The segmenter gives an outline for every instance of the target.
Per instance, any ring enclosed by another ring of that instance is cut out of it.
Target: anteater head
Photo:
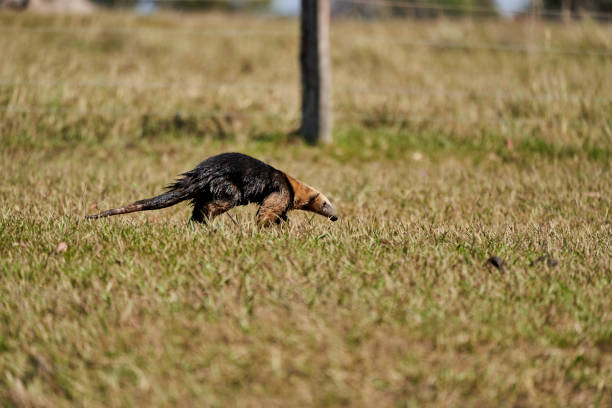
[[[313,188],[289,176],[288,177],[294,191],[294,201],[292,207],[294,209],[308,211],[316,213],[326,217],[332,221],[337,221],[338,219],[336,212],[327,197]]]

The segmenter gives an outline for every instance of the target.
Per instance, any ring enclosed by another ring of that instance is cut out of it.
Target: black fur
[[[235,200],[237,205],[245,205],[251,203],[261,204],[264,198],[273,192],[288,189],[293,193],[291,186],[285,174],[271,166],[255,158],[239,153],[223,153],[209,158],[200,163],[192,170],[182,174],[182,178],[168,187],[171,190],[188,191],[194,202],[202,197],[207,201]]]
[[[250,203],[262,204],[263,200],[271,194],[277,192],[288,194],[289,198],[287,207],[281,215],[281,219],[286,219],[286,214],[294,199],[294,191],[287,177],[284,173],[265,163],[252,157],[239,153],[224,153],[205,159],[192,170],[182,174],[181,178],[167,187],[170,191],[152,198],[138,201],[128,206],[106,211],[86,218],[98,218],[137,211],[153,210],[168,207],[182,201],[190,199],[194,207],[192,220],[198,222],[205,222],[208,217],[216,215],[209,212],[207,205],[214,203],[221,212],[238,205],[246,205]]]

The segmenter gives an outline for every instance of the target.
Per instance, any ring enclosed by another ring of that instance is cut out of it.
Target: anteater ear
[[[313,204],[316,199],[317,199],[320,194],[321,193],[316,193],[309,197],[309,199],[307,203],[307,205],[309,205]]]

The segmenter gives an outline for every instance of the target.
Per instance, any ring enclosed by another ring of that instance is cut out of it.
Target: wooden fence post
[[[332,143],[332,110],[331,101],[332,95],[330,50],[329,41],[330,0],[301,0],[301,47],[300,54],[302,97],[302,120],[300,132],[309,143],[315,144],[319,142],[326,143]]]

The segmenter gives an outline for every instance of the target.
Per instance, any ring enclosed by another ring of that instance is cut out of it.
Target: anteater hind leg
[[[193,222],[202,223],[209,221],[236,206],[239,201],[239,194],[238,189],[234,186],[229,186],[224,193],[226,193],[216,199],[204,198],[195,199],[193,203],[194,207],[191,219]]]
[[[191,217],[191,221],[204,224],[234,207],[236,203],[229,201],[212,201],[214,202],[202,203],[195,203],[194,206],[193,212]]]
[[[208,203],[204,203],[199,201],[195,201],[193,205],[194,205],[193,212],[192,211],[191,221],[197,223],[206,223],[209,218]]]
[[[279,224],[281,220],[286,221],[287,219],[286,214],[290,204],[290,194],[286,191],[280,191],[268,195],[263,201],[257,212],[257,223],[262,226],[269,226],[275,223]]]
[[[232,201],[214,201],[207,204],[207,211],[209,215],[208,217],[210,221],[217,216],[220,215],[234,207],[236,204]]]

